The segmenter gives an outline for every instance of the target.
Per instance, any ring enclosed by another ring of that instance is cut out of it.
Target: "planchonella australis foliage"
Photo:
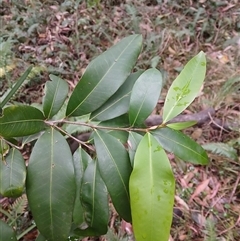
[[[64,241],[74,238],[78,240],[87,236],[98,236],[107,233],[109,220],[109,197],[118,215],[124,220],[132,223],[136,241],[168,241],[173,213],[175,182],[171,166],[166,151],[173,153],[184,161],[205,165],[209,162],[204,148],[180,131],[196,123],[168,123],[175,117],[187,108],[196,97],[202,85],[206,70],[205,54],[201,51],[187,63],[168,91],[163,109],[163,123],[157,126],[146,126],[145,121],[151,114],[157,104],[162,88],[162,73],[156,68],[132,72],[142,48],[142,35],[132,35],[123,39],[93,60],[91,62],[71,93],[65,80],[51,74],[45,85],[44,95],[41,107],[37,108],[30,105],[11,104],[9,100],[17,90],[12,91],[0,105],[2,112],[0,119],[0,149],[1,153],[0,172],[0,194],[7,197],[19,197],[26,191],[29,206],[39,234],[37,240]],[[0,221],[0,240],[16,240],[17,235],[9,223]],[[30,153],[27,168],[21,153],[23,146],[31,142],[33,146]],[[73,154],[66,139],[74,139],[80,145]],[[87,141],[76,139],[75,134],[88,131],[89,137]],[[31,66],[17,82],[23,82],[31,70]]]

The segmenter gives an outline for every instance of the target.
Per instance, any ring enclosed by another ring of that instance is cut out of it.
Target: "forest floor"
[[[173,156],[171,161],[176,179],[175,215],[172,227],[170,240],[179,241],[191,240],[200,241],[235,241],[240,240],[240,141],[239,133],[240,125],[240,2],[236,0],[230,0],[172,1],[168,0],[150,1],[136,0],[116,1],[80,1],[72,0],[58,1],[22,0],[18,1],[2,0],[0,4],[0,62],[0,96],[4,93],[24,71],[30,64],[34,65],[29,81],[15,97],[17,101],[28,103],[39,102],[43,94],[43,85],[48,79],[48,74],[53,73],[68,81],[71,86],[75,86],[89,62],[95,57],[124,37],[134,33],[142,33],[144,41],[143,50],[135,69],[145,69],[155,64],[162,73],[165,81],[163,93],[160,99],[155,114],[161,114],[164,98],[170,85],[188,61],[202,49],[206,54],[207,60],[207,72],[205,81],[201,92],[191,106],[183,113],[187,115],[213,108],[213,112],[202,125],[192,127],[187,130],[187,134],[207,149],[211,161],[208,166],[196,166],[181,161]],[[121,229],[115,222],[111,222],[111,231],[105,236],[99,238],[99,240],[132,240],[132,234],[127,224]],[[23,240],[34,240],[35,231],[27,234]]]

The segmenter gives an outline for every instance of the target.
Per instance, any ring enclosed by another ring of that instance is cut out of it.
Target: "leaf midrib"
[[[136,36],[123,50],[120,55],[119,55],[108,69],[101,79],[100,80],[96,86],[95,84],[95,86],[89,94],[79,103],[73,111],[68,114],[68,116],[71,116],[89,97],[104,79],[105,77],[117,63],[120,58],[129,46],[138,36]]]

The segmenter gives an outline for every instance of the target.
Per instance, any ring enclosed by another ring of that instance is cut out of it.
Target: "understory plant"
[[[197,122],[172,123],[171,120],[187,108],[195,98],[201,88],[205,76],[206,68],[205,54],[201,52],[190,60],[168,90],[163,109],[162,123],[158,125],[146,126],[145,121],[152,113],[159,99],[162,87],[162,76],[160,71],[155,68],[133,72],[135,65],[142,48],[142,35],[132,35],[122,40],[92,61],[71,93],[66,81],[54,75],[50,75],[50,80],[46,82],[42,105],[9,104],[9,100],[30,72],[29,68],[1,103],[0,132],[1,139],[0,194],[7,197],[18,197],[26,192],[28,203],[39,233],[36,240],[61,241],[80,239],[87,236],[97,236],[105,234],[108,229],[110,200],[119,216],[127,222],[132,222],[135,239],[139,241],[168,241],[173,213],[175,182],[171,166],[166,151],[174,154],[184,161],[204,165],[208,163],[207,154],[201,146],[180,131]],[[18,240],[15,232],[9,225],[0,221],[0,240]],[[24,160],[21,151],[29,142],[33,145],[28,161]],[[76,150],[71,150],[68,141],[73,140],[79,144]],[[88,138],[84,140],[75,133],[87,132]]]

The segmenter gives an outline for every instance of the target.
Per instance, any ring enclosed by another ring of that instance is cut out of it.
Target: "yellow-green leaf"
[[[204,80],[206,71],[206,60],[204,52],[201,51],[199,54],[194,57],[186,64],[184,68],[178,76],[173,82],[167,94],[166,99],[163,110],[163,122],[165,123],[174,118],[189,106],[196,97],[200,90]]]
[[[130,194],[132,218],[134,233],[137,241],[154,241],[159,240],[164,241],[168,241],[172,221],[173,209],[175,186],[175,182],[170,163],[164,150],[151,134],[147,133],[140,142],[137,149],[134,160],[134,167],[130,179],[129,188],[130,186]]]

